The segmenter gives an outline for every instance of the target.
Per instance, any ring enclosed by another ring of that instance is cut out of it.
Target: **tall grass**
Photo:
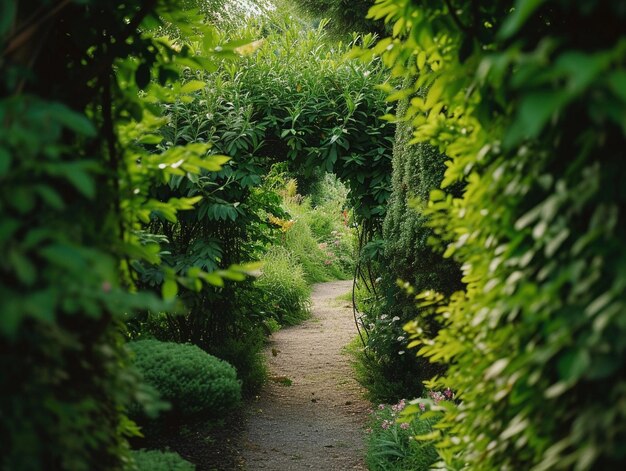
[[[285,248],[280,246],[273,246],[264,257],[263,274],[255,281],[255,285],[262,293],[266,312],[283,325],[294,325],[308,317],[310,305],[310,287],[306,280],[304,271],[294,255]]]

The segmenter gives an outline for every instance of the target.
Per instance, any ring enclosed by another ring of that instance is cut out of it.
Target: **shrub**
[[[155,340],[141,340],[127,344],[135,355],[134,363],[146,382],[158,391],[163,399],[171,403],[173,416],[190,417],[197,415],[222,415],[240,402],[241,394],[241,385],[237,379],[236,370],[228,363],[208,354],[196,346]]]
[[[407,326],[420,346],[418,354],[449,362],[447,377],[435,382],[455,384],[463,406],[447,409],[438,426],[448,431],[437,444],[447,467],[478,471],[500,469],[562,470],[621,469],[626,465],[626,374],[626,325],[624,313],[624,288],[626,284],[626,194],[624,190],[626,141],[624,79],[626,73],[623,2],[545,0],[515,2],[515,9],[499,2],[456,2],[453,12],[432,2],[379,1],[372,13],[394,24],[395,40],[383,58],[390,66],[421,68],[416,86],[432,85],[426,99],[411,101],[416,140],[436,145],[449,154],[442,190],[432,191],[427,211],[433,227],[446,241],[446,254],[461,263],[467,288],[443,300],[429,291],[420,296],[424,310],[430,305],[442,326],[435,338],[422,337],[421,318]],[[448,193],[450,183],[461,182],[466,186],[461,196]],[[576,33],[584,24],[584,36]]]
[[[249,331],[237,338],[233,337],[229,337],[211,350],[212,354],[226,361],[235,367],[242,386],[242,394],[249,397],[258,392],[265,381],[267,374],[265,360],[263,353],[265,342],[265,334],[263,328],[257,328]],[[254,293],[249,299],[254,302],[261,304],[258,293]],[[266,321],[263,318],[261,322]]]
[[[420,358],[416,360],[413,354],[405,354],[407,343],[403,325],[418,316],[422,329],[434,336],[439,326],[417,308],[413,297],[407,296],[397,284],[398,279],[408,282],[418,291],[432,289],[448,296],[462,287],[460,270],[457,264],[433,250],[428,242],[433,236],[433,230],[428,227],[428,218],[411,207],[426,204],[431,190],[438,188],[443,177],[445,157],[428,144],[410,145],[412,130],[410,123],[402,122],[397,127],[393,158],[392,187],[388,210],[383,224],[384,251],[379,262],[381,266],[380,299],[366,310],[366,322],[370,325],[368,341],[369,358],[364,358],[366,363],[366,386],[377,400],[392,401],[404,396],[413,396],[422,394],[422,382],[444,371],[445,365],[431,363],[428,359]],[[397,113],[401,116],[405,113],[408,102],[399,104]]]
[[[293,255],[288,252],[284,247],[272,247],[265,257],[262,275],[256,280],[255,285],[261,292],[263,302],[266,312],[272,315],[281,325],[293,325],[307,318],[309,314],[309,303],[310,289],[305,279],[304,271]]]
[[[133,464],[127,467],[127,471],[195,471],[195,466],[182,458],[176,453],[157,450],[135,450],[130,453],[133,460]]]

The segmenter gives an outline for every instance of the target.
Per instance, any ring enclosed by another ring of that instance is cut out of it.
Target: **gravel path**
[[[284,329],[272,335],[266,352],[268,360],[270,379],[257,400],[250,406],[242,453],[249,471],[261,469],[281,471],[292,470],[366,470],[362,457],[364,451],[363,430],[369,405],[362,397],[362,390],[354,378],[347,355],[341,353],[342,348],[356,335],[350,304],[335,299],[351,289],[351,280],[316,284],[312,296],[312,318],[300,325]]]

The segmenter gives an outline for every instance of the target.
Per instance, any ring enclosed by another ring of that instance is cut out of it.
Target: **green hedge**
[[[419,344],[418,355],[449,362],[447,375],[436,382],[438,387],[449,386],[458,391],[459,407],[447,407],[434,438],[447,469],[496,470],[622,469],[626,464],[626,322],[623,310],[626,285],[626,164],[626,37],[623,26],[626,16],[624,3],[587,0],[517,0],[514,7],[498,2],[456,1],[451,12],[439,2],[380,1],[371,13],[394,23],[398,41],[386,49],[392,38],[383,39],[383,61],[419,78],[399,94],[411,95],[421,86],[430,89],[425,99],[410,102],[416,140],[435,145],[449,155],[442,190],[432,192],[426,212],[436,232],[445,240],[445,254],[461,263],[467,288],[446,299],[427,291],[419,297],[424,313],[431,309],[443,327],[433,339],[421,334],[421,318],[406,326]],[[448,191],[455,181],[466,185],[461,196]]]
[[[239,403],[241,398],[241,386],[234,368],[226,362],[208,354],[196,346],[151,340],[140,340],[127,344],[135,356],[134,363],[146,382],[160,393],[162,399],[170,402],[172,408],[170,415],[176,417],[192,417],[198,415],[222,415]]]
[[[399,353],[406,351],[408,340],[403,328],[405,323],[421,315],[421,310],[416,307],[414,299],[398,286],[397,279],[407,282],[418,292],[431,288],[448,296],[462,287],[460,270],[457,263],[434,251],[429,243],[434,234],[428,223],[428,217],[415,209],[426,205],[431,190],[439,187],[443,178],[445,157],[429,144],[411,145],[412,128],[409,122],[399,122],[396,131],[393,156],[392,191],[383,227],[384,251],[379,262],[381,267],[380,302],[368,312],[367,321],[374,327],[369,331],[368,346],[372,358],[364,357],[370,372],[365,383],[374,399],[388,401],[393,401],[405,396],[421,395],[423,386],[422,382],[444,371],[445,366],[433,364],[426,359],[415,360],[414,356]],[[434,335],[440,324],[427,317],[421,317],[421,327]],[[406,111],[408,102],[404,101],[398,106],[397,115],[402,116]]]

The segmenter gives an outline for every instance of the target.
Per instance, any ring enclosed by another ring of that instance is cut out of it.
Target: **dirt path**
[[[316,284],[312,296],[312,318],[301,325],[284,329],[272,335],[267,351],[269,374],[275,381],[269,381],[258,400],[252,404],[249,414],[243,453],[249,471],[260,469],[281,471],[292,470],[366,470],[363,461],[363,427],[369,405],[362,398],[361,388],[354,380],[348,357],[340,351],[355,335],[352,313],[346,302],[339,302],[335,299],[351,289],[351,280]],[[281,380],[287,383],[291,381],[291,386],[280,384]]]

